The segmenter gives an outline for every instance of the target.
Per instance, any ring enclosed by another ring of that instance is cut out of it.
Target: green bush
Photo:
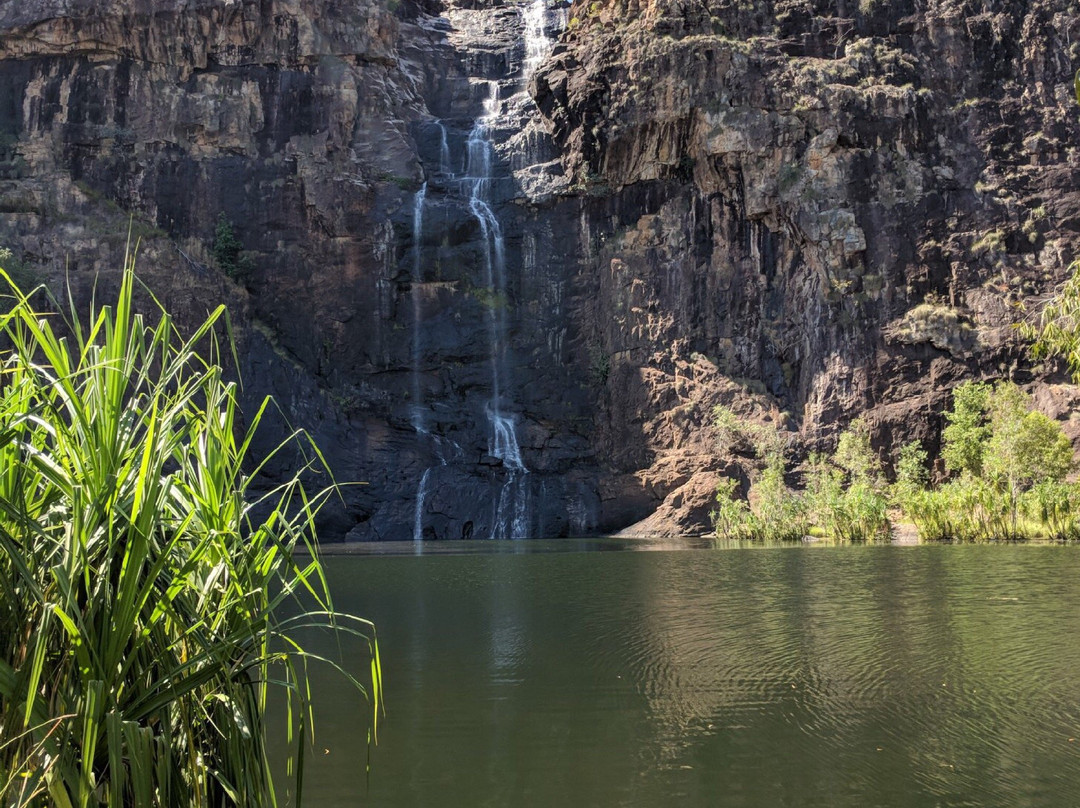
[[[310,497],[296,476],[260,498],[249,488],[252,438],[267,403],[240,429],[236,384],[224,378],[214,331],[226,320],[221,307],[187,339],[181,338],[167,314],[156,310],[153,323],[133,311],[134,273],[128,262],[116,304],[92,310],[85,326],[73,315],[65,337],[23,297],[0,320],[0,330],[10,348],[0,355],[5,380],[0,393],[0,806],[267,806],[277,804],[265,742],[264,712],[270,687],[283,687],[291,719],[287,728],[301,758],[310,696],[305,666],[313,659],[298,642],[297,633],[315,625],[357,635],[372,651],[371,680],[365,685],[345,674],[378,711],[381,690],[377,648],[370,623],[335,614],[316,552],[312,520],[329,491]],[[287,618],[281,604],[302,594],[317,610]],[[310,443],[287,442],[291,452],[301,446],[317,464],[320,456]],[[195,345],[209,346],[209,362],[199,357]],[[300,798],[302,766],[296,768],[296,799]]]
[[[1008,508],[998,493],[983,480],[966,475],[957,479],[947,482],[935,490],[926,490],[915,493],[904,504],[905,513],[915,524],[921,541],[933,541],[975,542],[1009,537]]]
[[[947,424],[942,434],[943,443],[942,456],[948,471],[952,473],[968,473],[976,477],[981,476],[986,442],[989,438],[990,430],[986,420],[990,391],[989,385],[967,381],[953,390],[953,410],[944,414]]]
[[[777,455],[770,459],[757,481],[751,487],[749,503],[738,497],[736,481],[730,478],[723,478],[717,488],[717,507],[712,513],[713,524],[718,538],[774,542],[799,540],[806,534],[806,525],[801,498],[784,484],[784,465],[782,456]]]
[[[833,460],[840,468],[847,472],[851,480],[864,482],[872,486],[879,486],[881,482],[881,461],[871,447],[869,427],[863,419],[859,418],[854,421],[843,431],[839,437]]]
[[[740,448],[745,441],[744,425],[741,419],[729,407],[718,405],[713,408],[713,429],[716,440],[716,448],[722,454],[729,454]]]
[[[895,463],[896,482],[886,487],[880,461],[872,446],[868,424],[857,418],[839,437],[834,456],[812,455],[805,470],[803,495],[788,489],[784,483],[783,436],[774,428],[744,425],[728,408],[714,410],[714,427],[721,448],[727,451],[753,443],[766,465],[750,489],[749,503],[738,500],[731,480],[721,486],[714,520],[719,535],[757,540],[797,538],[810,531],[836,542],[864,542],[886,538],[890,530],[888,507],[891,499],[914,524],[923,541],[964,541],[1023,540],[1040,536],[1059,539],[1080,538],[1080,487],[1063,482],[1072,467],[1072,446],[1060,424],[1035,410],[1031,398],[1010,381],[990,384],[969,382],[955,388],[952,410],[946,414],[942,455],[954,478],[935,489],[928,488],[927,453],[917,441],[901,447]]]
[[[898,464],[898,499],[906,515],[915,523],[922,540],[976,541],[1021,540],[1041,536],[1068,538],[1077,530],[1073,516],[1078,500],[1073,487],[1063,482],[1072,467],[1072,447],[1060,424],[1034,409],[1032,399],[1011,381],[993,385],[969,382],[955,388],[953,410],[945,415],[948,424],[943,432],[943,455],[948,469],[958,475],[934,491],[912,491],[910,485],[901,486]]]
[[[929,481],[927,466],[928,454],[918,441],[913,441],[902,446],[899,452],[895,466],[895,473],[896,479],[892,487],[892,500],[903,509],[905,502],[927,488]]]
[[[239,282],[247,279],[254,270],[254,263],[250,256],[243,253],[243,244],[236,236],[234,226],[224,213],[220,213],[216,225],[211,251],[218,266],[230,278]]]
[[[787,487],[784,478],[785,462],[782,454],[776,451],[766,457],[766,464],[759,478],[751,488],[752,538],[771,541],[799,541],[806,533],[806,528],[802,498]]]
[[[716,441],[717,450],[723,454],[752,452],[759,458],[766,459],[776,454],[783,454],[786,442],[785,435],[775,424],[767,423],[763,424],[745,420],[728,407],[721,405],[713,407],[713,419],[712,426]]]
[[[1075,483],[1066,483],[1061,481],[1047,480],[1036,484],[1022,495],[1020,504],[1022,515],[1043,527],[1047,538],[1062,540],[1080,540],[1080,487]]]
[[[716,507],[710,514],[714,530],[718,538],[728,538],[741,539],[749,537],[750,529],[750,510],[747,502],[738,496],[738,483],[734,478],[724,477],[717,483]]]
[[[714,413],[719,440],[729,444],[738,441],[753,441],[758,455],[764,460],[764,467],[751,486],[748,503],[737,496],[735,480],[726,477],[719,483],[717,494],[717,508],[712,514],[714,527],[718,537],[762,541],[785,541],[800,540],[806,533],[805,513],[801,496],[787,487],[784,477],[786,465],[782,448],[783,441],[781,433],[774,426],[744,425],[726,417],[731,411],[718,406]]]
[[[1001,382],[994,389],[988,400],[991,433],[986,445],[984,476],[1002,492],[1007,500],[1011,520],[1010,534],[1017,533],[1020,497],[1037,482],[1061,482],[1072,467],[1072,446],[1060,425],[1043,414],[1034,410],[1031,399],[1014,384]]]
[[[887,499],[867,475],[846,477],[843,471],[821,455],[811,455],[806,476],[807,489],[806,495],[809,520],[828,539],[839,542],[863,542],[876,540],[888,536]]]

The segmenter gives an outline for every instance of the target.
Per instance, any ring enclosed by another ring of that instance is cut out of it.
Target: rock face
[[[536,97],[574,178],[617,205],[653,188],[650,202],[609,232],[592,276],[598,343],[612,364],[599,451],[638,468],[650,458],[619,455],[620,446],[672,449],[679,438],[650,435],[648,415],[713,405],[718,397],[694,375],[705,365],[758,390],[793,418],[803,446],[821,445],[855,414],[865,413],[885,454],[915,436],[935,445],[949,389],[960,378],[1004,376],[1036,382],[1010,327],[1020,303],[1032,304],[1062,276],[1076,250],[1077,114],[1072,88],[1077,21],[1060,2],[751,2],[602,1],[574,3],[570,29],[535,81]]]
[[[325,539],[393,539],[703,531],[717,475],[746,472],[717,451],[710,424],[717,403],[788,428],[797,447],[821,448],[854,416],[866,413],[884,456],[914,436],[935,446],[948,390],[961,378],[1012,376],[1058,404],[1074,394],[1048,371],[1028,366],[1010,323],[1061,280],[1080,240],[1076,146],[1080,141],[1071,77],[1080,28],[1063,1],[903,3],[592,0],[561,9],[535,0],[352,0],[0,0],[0,244],[11,247],[27,271],[82,298],[115,273],[129,228],[142,238],[140,269],[149,287],[186,322],[224,299],[234,314],[249,407],[272,392],[284,413],[270,447],[293,425],[311,430],[340,481],[360,480],[328,514]],[[244,246],[233,279],[226,277],[211,248],[221,220]]]

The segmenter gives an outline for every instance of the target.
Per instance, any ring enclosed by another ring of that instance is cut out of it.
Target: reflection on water
[[[1068,805],[1080,791],[1080,554],[1074,548],[981,546],[762,550],[758,552],[550,553],[330,559],[331,581],[339,607],[377,619],[382,643],[389,712],[365,792],[363,735],[356,715],[340,709],[348,691],[328,675],[318,678],[323,707],[316,718],[318,757],[309,770],[305,797],[318,806],[865,806]]]

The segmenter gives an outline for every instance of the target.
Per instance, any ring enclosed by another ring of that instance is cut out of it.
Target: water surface
[[[319,806],[515,806],[852,806],[1063,806],[1077,803],[1080,783],[1080,549],[1006,546],[801,548],[716,551],[662,549],[653,542],[629,545],[659,552],[581,552],[628,546],[614,542],[554,545],[550,542],[529,547],[576,552],[518,552],[521,543],[491,546],[514,552],[329,558],[328,568],[338,607],[377,620],[385,669],[388,713],[365,785],[362,711],[334,676],[319,674],[316,752],[305,785],[307,803]],[[356,654],[349,663],[364,671],[368,662]]]

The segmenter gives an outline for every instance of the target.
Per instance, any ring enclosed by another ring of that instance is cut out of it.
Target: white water
[[[446,126],[440,121],[436,121],[437,125],[440,131],[440,141],[439,170],[441,174],[452,177],[453,173],[450,163],[450,154]]]
[[[551,50],[553,43],[546,37],[547,15],[546,0],[532,0],[523,12],[525,53],[525,59],[523,68],[525,83],[530,78]]]
[[[493,517],[491,538],[522,538],[528,535],[529,514],[527,485],[520,477],[529,472],[522,459],[514,415],[502,411],[502,386],[507,338],[506,301],[507,288],[505,242],[501,225],[491,208],[492,148],[490,137],[491,126],[499,111],[499,88],[497,83],[490,81],[482,115],[476,121],[467,141],[467,180],[470,184],[469,208],[480,228],[483,245],[484,281],[490,294],[486,314],[488,326],[491,375],[491,396],[485,408],[490,427],[488,453],[502,462],[509,475],[500,493]]]
[[[422,314],[421,285],[423,276],[421,243],[423,231],[423,218],[428,182],[424,182],[414,199],[413,222],[413,241],[414,257],[410,292],[413,310],[411,360],[411,421],[417,433],[424,433],[423,405],[420,380],[420,371],[422,324]]]
[[[491,538],[522,538],[529,535],[531,519],[531,494],[525,476],[529,473],[522,457],[515,414],[503,411],[503,395],[508,337],[506,245],[502,227],[492,207],[493,129],[502,109],[498,82],[487,82],[487,96],[466,142],[464,177],[459,177],[453,169],[445,124],[439,121],[439,174],[452,179],[463,194],[468,194],[468,209],[479,225],[483,247],[482,258],[483,281],[490,296],[485,302],[492,392],[484,410],[489,425],[488,454],[500,460],[508,475],[494,504]],[[412,420],[418,435],[432,436],[441,466],[449,461],[438,436],[430,434],[425,424],[419,369],[422,328],[422,302],[420,295],[422,272],[420,247],[427,187],[425,182],[414,201],[413,221],[414,261],[413,267]],[[522,80],[517,92],[522,94],[529,79],[550,52],[553,44],[546,34],[549,16],[545,0],[532,0],[522,10],[525,55]],[[414,515],[413,535],[419,549],[423,531],[423,514],[432,467],[424,471],[419,482]],[[464,455],[460,447],[452,443],[454,458]]]
[[[420,553],[420,546],[423,540],[423,511],[427,494],[428,482],[432,468],[429,468],[422,473],[415,502],[414,520],[413,529],[413,540],[417,547],[417,552]]]
[[[419,436],[427,434],[424,421],[419,368],[421,354],[422,306],[420,284],[422,280],[422,257],[421,242],[423,231],[423,216],[428,182],[424,182],[414,199],[413,220],[413,242],[414,256],[411,280],[411,295],[413,311],[411,361],[411,418],[413,426]],[[423,471],[419,484],[415,502],[413,536],[417,551],[420,552],[423,528],[422,517],[431,469]]]
[[[413,536],[416,554],[422,554],[423,530],[424,526],[423,518],[431,473],[440,466],[447,466],[452,461],[461,460],[464,456],[464,451],[461,446],[452,440],[429,432],[421,427],[417,433],[430,436],[439,462],[438,466],[429,467],[421,475],[414,506]]]

